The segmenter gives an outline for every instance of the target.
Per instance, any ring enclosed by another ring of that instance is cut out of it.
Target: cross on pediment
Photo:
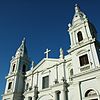
[[[52,51],[47,48],[45,52],[43,53],[46,54],[46,58],[50,57],[49,56],[49,52]]]

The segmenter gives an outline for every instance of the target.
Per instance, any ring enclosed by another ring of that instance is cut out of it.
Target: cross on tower
[[[52,51],[47,48],[45,52],[43,53],[46,54],[46,58],[48,58],[49,54],[50,51]]]

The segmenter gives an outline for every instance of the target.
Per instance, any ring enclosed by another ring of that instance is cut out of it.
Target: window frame
[[[9,91],[12,87],[12,82],[9,82],[8,85],[8,89]]]
[[[12,67],[12,72],[16,71],[15,70],[16,65],[14,63]]]
[[[81,42],[83,40],[83,36],[81,31],[80,30],[77,34],[78,42]]]
[[[23,64],[22,69],[22,73],[25,74],[26,72],[26,66],[27,65]]]
[[[80,64],[81,67],[89,64],[88,54],[84,54],[84,55],[79,56],[79,60]]]
[[[42,77],[42,89],[46,89],[46,88],[49,88],[49,75],[47,75]],[[47,81],[47,82],[46,81]],[[46,83],[45,82],[46,82]]]

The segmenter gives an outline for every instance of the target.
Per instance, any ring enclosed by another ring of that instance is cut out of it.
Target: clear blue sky
[[[68,27],[67,26],[69,22],[71,22],[74,12],[74,5],[77,3],[80,7],[83,12],[87,15],[91,22],[95,25],[99,35],[100,33],[100,5],[99,0],[0,0],[0,95],[2,94],[5,86],[5,76],[8,74],[11,57],[14,55],[21,42],[23,37],[26,37],[26,43],[28,50],[29,57],[37,63],[42,59],[44,58],[44,52],[46,48],[48,48],[52,50],[50,54],[50,57],[55,57],[56,59],[59,55],[59,49],[61,46],[64,50],[64,53],[67,54],[67,49],[69,48],[70,44],[69,39],[69,35],[67,31]],[[100,35],[97,36],[100,37]],[[1,96],[0,99],[1,100]]]

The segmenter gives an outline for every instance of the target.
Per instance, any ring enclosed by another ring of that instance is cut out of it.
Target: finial
[[[59,56],[62,60],[64,57],[63,50],[64,49],[60,48],[60,56]]]
[[[34,62],[33,60],[31,65],[32,65],[33,68],[34,66]]]
[[[50,57],[49,56],[49,52],[52,51],[47,48],[45,52],[43,53],[46,54],[46,58]]]
[[[14,57],[15,56],[12,56],[12,60]]]
[[[80,8],[79,8],[78,4],[75,4],[75,10],[76,14],[78,12],[80,12]]]
[[[23,44],[25,41],[25,36],[22,41]]]
[[[79,6],[77,5],[79,4],[75,4],[75,7]]]
[[[35,65],[34,61],[32,61],[31,65],[31,69],[33,69]]]
[[[71,27],[71,23],[69,23],[68,25],[69,29]]]

